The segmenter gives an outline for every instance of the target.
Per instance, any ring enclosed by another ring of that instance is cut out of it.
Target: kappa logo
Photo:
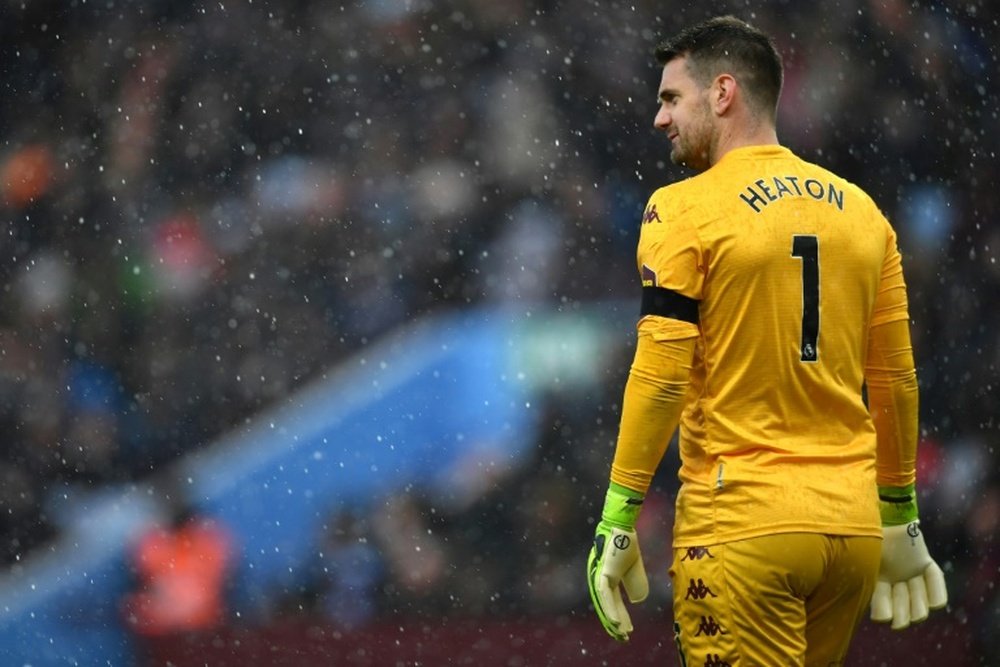
[[[725,635],[730,634],[721,627],[712,615],[706,616],[702,616],[695,636],[699,636],[704,635],[712,637],[716,635]]]
[[[643,216],[642,224],[648,224],[654,222],[654,221],[659,223],[662,222],[658,214],[655,204],[650,204],[646,209]]]
[[[730,663],[724,660],[717,654],[708,654],[704,663],[704,667],[731,667]]]
[[[699,560],[705,557],[714,558],[707,547],[688,547],[685,554],[681,559],[681,561],[694,560]]]
[[[684,599],[686,600],[692,599],[697,600],[701,600],[710,596],[714,598],[718,596],[703,582],[702,578],[698,578],[697,581],[690,579],[690,583]]]

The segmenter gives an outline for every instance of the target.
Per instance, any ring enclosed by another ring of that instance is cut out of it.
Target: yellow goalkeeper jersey
[[[698,335],[689,388],[680,422],[681,470],[675,529],[675,546],[706,545],[779,532],[803,531],[851,535],[881,536],[875,477],[876,430],[861,396],[869,327],[909,317],[895,232],[870,198],[858,187],[778,146],[758,146],[732,150],[708,171],[655,191],[645,208],[637,259],[644,287],[697,302]]]

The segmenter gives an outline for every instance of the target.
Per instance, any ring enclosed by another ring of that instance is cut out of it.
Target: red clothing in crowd
[[[175,527],[157,527],[142,537],[136,547],[134,564],[140,581],[139,590],[126,599],[126,618],[137,634],[157,636],[180,632],[198,631],[212,628],[222,620],[224,609],[224,585],[230,559],[230,541],[227,533],[214,521],[203,519],[194,519]]]

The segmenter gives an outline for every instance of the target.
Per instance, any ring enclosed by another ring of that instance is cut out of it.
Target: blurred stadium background
[[[637,312],[634,254],[639,215],[652,188],[685,175],[668,162],[666,141],[651,129],[658,72],[649,54],[658,38],[709,14],[733,12],[775,34],[788,68],[779,128],[784,144],[867,188],[897,227],[905,257],[922,400],[921,503],[931,549],[948,572],[952,606],[919,629],[901,635],[865,622],[851,655],[855,665],[1000,665],[1000,455],[998,445],[1000,290],[998,195],[997,5],[990,2],[867,0],[688,3],[501,0],[320,2],[305,0],[1,0],[0,5],[0,419],[0,518],[4,563],[0,581],[0,662],[4,665],[675,665],[666,578],[675,470],[669,461],[658,477],[640,528],[654,587],[629,646],[614,646],[589,612],[583,565],[603,495]]]

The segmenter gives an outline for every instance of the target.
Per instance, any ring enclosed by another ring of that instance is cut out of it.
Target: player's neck
[[[779,145],[775,127],[769,123],[762,123],[751,127],[745,124],[727,124],[721,128],[711,154],[711,165],[716,164],[727,153],[736,149],[751,146]]]

